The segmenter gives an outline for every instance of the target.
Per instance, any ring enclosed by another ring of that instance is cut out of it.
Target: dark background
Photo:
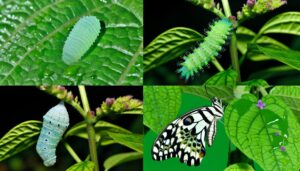
[[[0,87],[1,106],[0,121],[0,137],[1,137],[16,125],[28,120],[42,120],[43,115],[51,108],[61,102],[57,98],[42,91],[35,87]],[[39,170],[37,171],[49,170],[58,171],[63,170],[76,163],[65,149],[62,143],[59,143],[56,154],[57,154],[57,162],[53,167],[47,168],[42,165],[42,161],[35,151],[35,146],[20,153],[15,156],[0,162],[0,171],[11,170],[22,170],[26,171]],[[127,95],[133,95],[133,97],[142,100],[142,87],[123,87],[111,86],[109,87],[86,87],[87,94],[91,109],[94,110],[108,97],[117,97]],[[132,115],[123,115],[116,117],[104,117],[103,120],[116,124],[130,130],[135,133],[143,134],[142,116]],[[114,145],[102,146],[98,152],[99,156],[100,166],[103,167],[103,161],[110,156],[122,152],[128,152],[133,150],[115,143]],[[87,140],[82,139],[75,137],[71,137],[66,140],[74,149],[83,161],[89,152]],[[138,160],[121,165],[112,170],[120,171],[127,170],[140,170],[142,167],[142,160]],[[82,119],[81,115],[69,105],[66,103],[66,107],[70,116],[70,128],[75,124],[83,120]],[[79,96],[78,87],[65,87],[70,91],[72,91],[75,96]]]
[[[144,48],[156,37],[165,31],[174,27],[187,27],[195,30],[202,34],[207,27],[217,16],[210,12],[194,5],[186,0],[144,0]],[[219,71],[211,64],[210,68],[206,68],[204,73],[202,73],[191,81],[187,82],[180,79],[178,74],[176,74],[177,66],[180,60],[177,58],[155,69],[151,70],[144,74],[145,84],[200,84]],[[274,16],[281,13],[289,11],[300,11],[300,0],[288,0],[288,4],[268,13],[261,15],[249,20],[245,21],[242,25],[256,32],[263,26],[263,24]],[[281,65],[281,63],[275,61],[261,62],[254,62],[247,60],[241,67],[242,80],[247,80],[250,74],[259,70],[265,69],[265,67]],[[278,40],[295,50],[300,50],[300,37],[284,34],[269,34],[269,36]],[[284,75],[280,78],[271,80],[267,80],[269,84],[295,84],[300,82],[296,82],[292,79],[300,73],[296,71],[289,74],[288,77]],[[232,13],[234,15],[241,9],[246,0],[229,0]],[[229,48],[226,46],[226,51],[222,53],[222,57],[218,60],[226,70],[230,64]],[[219,0],[214,2],[221,2]],[[255,67],[248,67],[253,66]]]

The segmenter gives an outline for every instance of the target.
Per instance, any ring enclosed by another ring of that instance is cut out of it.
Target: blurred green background
[[[191,167],[184,164],[180,162],[178,158],[172,158],[167,160],[161,161],[156,161],[152,160],[152,155],[151,153],[153,144],[158,135],[151,130],[145,131],[144,144],[144,171],[164,171],[168,170],[177,171],[223,171],[227,166],[228,159],[229,153],[229,140],[225,132],[223,121],[223,118],[217,122],[217,133],[212,147],[206,146],[206,154],[201,163],[199,167]],[[182,103],[178,117],[184,114],[189,111],[202,106],[209,106],[212,104],[209,100],[201,98],[197,96],[192,95],[183,93],[182,96]],[[257,171],[261,171],[261,170],[255,163],[255,168]],[[231,145],[233,150],[235,148]]]

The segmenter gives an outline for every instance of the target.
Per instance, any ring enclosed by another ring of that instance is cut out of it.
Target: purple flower
[[[263,110],[261,109],[265,109],[263,108],[267,105],[261,101],[263,100],[258,100],[258,102],[256,106],[260,109]]]
[[[115,98],[106,98],[106,101],[105,101],[108,106],[110,106],[115,102]]]
[[[286,150],[285,146],[281,146],[280,149],[282,152],[286,152]]]
[[[275,132],[274,135],[276,136],[280,136],[280,133],[279,132]]]
[[[247,5],[251,8],[255,5],[256,1],[257,0],[247,0]]]

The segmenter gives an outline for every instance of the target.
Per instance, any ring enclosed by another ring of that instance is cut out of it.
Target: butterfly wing
[[[204,142],[206,131],[210,123],[207,122],[208,116],[203,116],[205,115],[201,109],[201,108],[192,111],[177,119],[167,126],[165,130],[159,135],[154,144],[152,150],[152,156],[154,160],[164,160],[173,157],[178,157],[182,163],[185,163],[190,166],[198,166],[205,155],[205,142]]]
[[[212,146],[216,133],[216,124],[217,120],[213,120],[207,131],[206,136],[207,142],[208,140],[208,145],[211,146]]]
[[[164,160],[165,160],[172,157],[176,157],[176,151],[175,147],[177,139],[176,134],[178,127],[177,122],[181,119],[177,119],[175,120],[165,128],[155,141],[152,148],[152,156],[153,160],[159,160],[157,161]]]

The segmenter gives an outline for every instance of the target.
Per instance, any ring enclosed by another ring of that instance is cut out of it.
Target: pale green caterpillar
[[[65,63],[69,65],[70,65],[80,60],[80,59],[89,49],[93,44],[97,38],[100,32],[101,26],[99,20],[94,16],[86,16],[82,18],[75,24],[75,25],[69,35],[64,45],[63,50],[62,58]]]
[[[201,43],[199,47],[193,50],[193,52],[183,57],[185,61],[180,64],[181,68],[177,71],[181,74],[181,77],[186,79],[187,80],[191,77],[192,77],[198,72],[203,69],[203,67],[207,65],[213,58],[217,57],[219,53],[222,49],[222,47],[225,43],[228,37],[230,36],[233,29],[233,25],[231,21],[226,18],[224,18],[214,22],[210,27],[210,31],[207,32],[207,36],[204,39],[203,43]]]
[[[43,124],[41,132],[39,136],[38,141],[36,146],[36,150],[39,155],[43,160],[44,161],[44,165],[48,167],[54,165],[56,162],[56,154],[55,154],[57,146],[69,124],[69,116],[65,106],[63,102],[62,102],[57,105],[51,108],[43,117]]]

